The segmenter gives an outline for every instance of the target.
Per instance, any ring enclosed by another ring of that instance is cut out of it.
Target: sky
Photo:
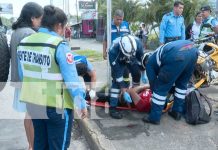
[[[35,2],[41,5],[42,6],[44,6],[50,4],[50,0],[0,0],[0,3],[11,3],[13,6],[13,17],[18,17],[20,14],[22,8],[25,3],[30,2],[30,1]],[[76,0],[69,0],[70,6],[71,6],[70,9],[70,14],[75,15],[77,10],[72,8],[76,8]],[[59,8],[63,9],[63,0],[53,0],[53,4],[56,6],[61,7]],[[11,16],[12,18],[12,15],[5,15],[7,18],[7,16]],[[3,13],[2,15],[4,16]]]
[[[41,5],[42,6],[44,6],[50,4],[50,1],[53,1],[53,5],[54,5],[61,8],[62,10],[63,8],[63,1],[65,0],[0,0],[0,3],[11,3],[13,6],[13,15],[9,15],[1,14],[3,16],[8,17],[6,18],[17,17],[15,18],[19,17],[21,10],[24,4],[31,1],[34,2],[35,2]],[[76,15],[76,0],[69,0],[69,11],[71,15]],[[90,0],[82,0],[85,1],[92,1]],[[143,2],[147,0],[141,0]]]

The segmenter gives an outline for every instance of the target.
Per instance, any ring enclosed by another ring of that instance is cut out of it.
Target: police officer
[[[67,22],[67,17],[62,10],[50,5],[44,7],[44,13],[41,24],[42,28],[40,28],[38,33],[35,33],[23,39],[20,44],[17,50],[19,65],[19,74],[22,79],[22,87],[20,101],[27,103],[27,110],[32,119],[35,133],[34,138],[34,150],[45,149],[51,149],[55,150],[66,149],[69,147],[71,136],[72,121],[73,117],[72,115],[73,103],[74,101],[74,106],[79,110],[82,118],[86,117],[87,114],[86,103],[84,98],[85,92],[79,79],[77,73],[74,61],[73,60],[73,56],[67,43],[63,41],[64,29]]]
[[[205,6],[201,8],[201,9],[203,20],[202,27],[201,25],[200,37],[204,37],[210,34],[218,33],[218,22],[215,18],[211,16],[211,7],[209,6]]]
[[[172,12],[165,14],[162,19],[160,27],[160,33],[159,40],[161,44],[163,44],[171,41],[180,40],[185,40],[185,30],[184,19],[182,15],[183,10],[184,6],[184,3],[179,1],[176,1],[174,4],[174,8]]]
[[[152,96],[152,102],[151,111],[149,115],[144,117],[142,121],[154,124],[159,124],[161,116],[166,100],[167,95],[170,90],[175,82],[174,103],[172,109],[168,114],[176,120],[180,120],[182,114],[184,110],[184,101],[186,93],[187,88],[187,84],[193,72],[195,64],[197,60],[198,54],[198,49],[194,47],[194,43],[190,41],[186,40],[177,40],[179,41],[174,41],[161,46],[149,57],[143,57],[148,59],[143,59],[143,63],[146,67],[146,70],[149,81],[150,86],[153,93]]]
[[[109,112],[111,117],[116,119],[120,119],[122,118],[122,114],[118,111],[116,109],[118,103],[118,99],[120,92],[122,92],[125,100],[131,103],[132,101],[128,93],[126,92],[128,85],[126,85],[123,79],[123,76],[125,67],[127,67],[129,70],[132,76],[133,80],[133,86],[136,86],[140,84],[140,75],[141,77],[140,70],[138,63],[139,64],[143,55],[143,49],[142,44],[139,39],[130,35],[126,35],[124,36],[116,39],[113,43],[109,51],[109,60],[111,68],[112,78],[113,78],[112,83],[112,85],[110,93],[110,107]]]
[[[118,9],[116,11],[115,9],[113,20],[111,26],[111,43],[113,43],[113,41],[117,38],[127,34],[131,34],[130,33],[129,23],[127,21],[123,21],[124,16],[124,12],[122,10]],[[107,29],[105,29],[105,31],[103,39],[103,57],[106,61],[107,57]],[[125,80],[126,84],[129,84],[130,81],[129,76],[129,72],[127,68],[124,71],[124,82]],[[109,48],[111,45],[110,43]]]
[[[92,64],[87,60],[86,56],[79,55],[75,53],[73,53],[74,59],[74,63],[75,61],[77,71],[79,76],[83,77],[84,81],[86,85],[86,89],[88,93],[88,94],[92,100],[96,95],[95,87],[96,85],[96,72]]]

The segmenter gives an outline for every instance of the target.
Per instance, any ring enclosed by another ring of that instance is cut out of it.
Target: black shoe
[[[146,116],[142,118],[142,121],[146,123],[150,123],[155,125],[159,125],[160,123],[160,121],[153,121],[148,118],[149,116],[147,114]]]
[[[112,118],[117,119],[122,119],[123,117],[123,116],[118,110],[117,111],[115,107],[111,107],[109,110],[109,113]]]
[[[181,120],[182,114],[179,112],[174,111],[170,111],[169,113],[168,111],[168,115],[170,115],[172,117],[176,120]]]

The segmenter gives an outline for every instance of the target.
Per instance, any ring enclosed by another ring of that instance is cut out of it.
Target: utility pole
[[[218,0],[216,0],[216,9],[215,11],[216,15],[216,19],[218,16]]]
[[[78,1],[76,0],[76,10],[77,20],[77,24],[79,22],[78,9]]]
[[[112,0],[107,0],[107,51],[108,51],[111,44],[111,14],[112,4]],[[111,84],[111,75],[110,77],[111,73],[109,61],[109,57],[107,57],[107,82],[110,88]]]

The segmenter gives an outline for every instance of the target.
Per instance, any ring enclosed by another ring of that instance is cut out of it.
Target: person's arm
[[[160,33],[159,38],[160,44],[164,44],[165,40],[164,37],[165,39],[165,32],[167,24],[167,20],[168,20],[166,15],[164,15],[161,22],[160,27]]]
[[[183,19],[183,23],[181,29],[181,40],[185,40],[185,30],[184,17]]]
[[[132,88],[128,89],[127,91],[129,94],[134,104],[137,105],[138,103],[141,99],[141,97],[139,95],[140,92],[144,90],[149,88],[149,85],[145,85],[143,86],[139,86]]]
[[[89,87],[93,90],[95,90],[96,86],[96,72],[92,64],[87,60],[87,63],[88,73],[91,78],[91,85],[90,86],[92,87]]]
[[[107,30],[105,27],[105,31],[103,37],[103,59],[106,60],[107,58]]]
[[[103,59],[106,60],[107,58],[107,41],[103,41]]]
[[[63,44],[60,44],[56,52],[56,60],[60,68],[60,71],[64,80],[64,82],[72,98],[72,99],[79,109],[83,111],[86,110],[86,102],[84,98],[85,96],[85,91],[83,88],[81,81],[79,80],[79,76],[78,76],[75,64],[72,60],[73,60],[73,55],[70,50],[70,49],[67,45]]]
[[[190,39],[191,37],[191,31],[193,23],[192,25],[192,23],[188,25],[185,32],[186,36],[186,39]]]

